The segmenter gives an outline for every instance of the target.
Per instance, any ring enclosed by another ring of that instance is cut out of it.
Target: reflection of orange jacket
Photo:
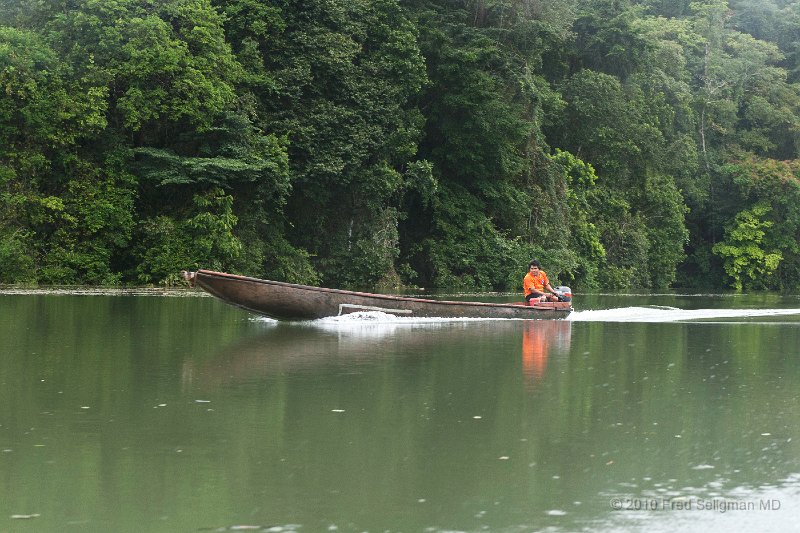
[[[529,271],[523,281],[524,295],[526,296],[535,291],[535,292],[544,293],[544,287],[550,283],[545,272],[540,270],[538,276],[533,276]]]
[[[530,321],[523,333],[522,357],[523,374],[527,388],[532,388],[538,380],[542,379],[544,375],[547,363],[551,332],[541,329],[541,321]]]
[[[543,333],[536,331],[535,326],[530,325],[527,329],[523,330],[523,343],[522,347],[523,371],[527,378],[542,378],[546,364],[548,348],[548,339]]]

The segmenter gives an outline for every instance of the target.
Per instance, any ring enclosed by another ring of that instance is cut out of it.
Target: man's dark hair
[[[535,266],[541,269],[541,267],[540,263],[536,260],[532,260],[529,265],[529,268]]]

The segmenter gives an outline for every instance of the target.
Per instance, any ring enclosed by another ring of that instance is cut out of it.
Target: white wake
[[[800,315],[800,309],[703,309],[687,310],[669,307],[631,307],[597,310],[575,311],[567,318],[574,322],[669,322],[699,320],[760,317],[785,316]]]
[[[649,307],[628,307],[596,310],[574,311],[565,320],[575,322],[629,322],[648,323],[741,318],[789,316],[796,316],[798,325],[800,325],[800,309],[703,309],[687,310],[673,307],[651,306]],[[523,321],[523,319],[471,318],[433,318],[397,316],[378,311],[363,311],[332,317],[296,322],[300,324],[312,324],[318,327],[329,327],[333,329],[352,327],[358,328],[387,325],[399,326],[408,325],[442,325],[450,323],[483,322],[508,322]],[[263,317],[253,317],[251,320],[274,324],[275,320]]]

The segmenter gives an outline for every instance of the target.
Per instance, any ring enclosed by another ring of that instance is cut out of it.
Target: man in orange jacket
[[[541,270],[539,262],[534,260],[529,263],[529,271],[524,278],[523,283],[524,293],[526,301],[530,302],[535,299],[539,301],[559,301],[555,293],[554,289],[550,286],[548,278],[545,272]],[[545,289],[552,294],[545,294]]]

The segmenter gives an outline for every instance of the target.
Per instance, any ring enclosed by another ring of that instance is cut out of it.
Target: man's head
[[[529,265],[529,271],[530,271],[537,274],[540,269],[540,265],[538,261],[536,260],[532,260]]]

